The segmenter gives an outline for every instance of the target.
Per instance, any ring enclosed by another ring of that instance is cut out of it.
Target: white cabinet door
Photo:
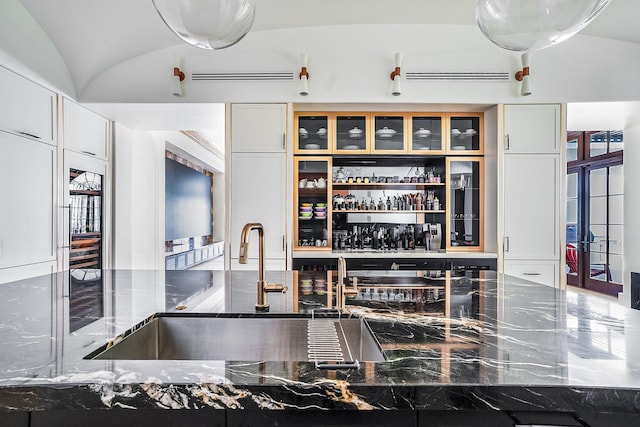
[[[64,111],[64,126],[63,130],[64,140],[64,148],[73,151],[89,155],[104,160],[108,160],[108,120],[67,99],[63,99]]]
[[[547,261],[505,261],[504,266],[504,273],[512,276],[553,287],[558,287],[558,268],[559,262]]]
[[[559,155],[514,155],[504,155],[504,259],[559,259],[559,176]]]
[[[232,264],[236,264],[239,256],[239,245],[242,228],[247,223],[260,223],[264,226],[265,242],[265,257],[268,262],[279,261],[275,264],[283,265],[286,255],[284,241],[286,233],[286,156],[282,154],[266,154],[241,153],[233,154],[231,169],[231,204],[229,236],[230,242],[230,256]],[[259,243],[257,231],[252,231],[250,236],[249,249],[250,266],[254,269],[257,265]]]
[[[561,137],[560,132],[560,105],[505,105],[505,153],[559,153]]]
[[[0,132],[0,268],[11,267],[55,260],[54,238],[55,234],[54,223],[56,155],[55,147],[11,134]]]
[[[231,152],[286,152],[286,134],[287,112],[286,104],[231,104]]]
[[[0,129],[34,139],[49,144],[55,144],[56,130],[55,126],[56,104],[56,94],[0,66]]]

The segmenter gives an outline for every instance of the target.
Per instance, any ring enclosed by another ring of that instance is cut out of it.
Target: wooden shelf
[[[332,210],[332,213],[431,213],[436,214],[445,213],[445,210]]]
[[[405,183],[401,182],[397,183],[337,183],[335,182],[332,184],[333,188],[352,188],[361,187],[369,189],[374,188],[422,188],[436,186],[445,186],[445,183]]]

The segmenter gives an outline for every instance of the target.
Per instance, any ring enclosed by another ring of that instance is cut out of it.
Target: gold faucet
[[[357,277],[352,277],[352,284],[353,286],[349,288],[345,285],[344,280],[347,276],[346,264],[346,260],[342,255],[338,259],[338,279],[336,287],[336,309],[343,311],[345,310],[345,303],[346,297],[352,298],[358,296],[357,283]]]
[[[243,228],[241,233],[239,259],[239,263],[246,264],[248,260],[249,236],[251,230],[257,229],[259,233],[259,275],[257,283],[257,296],[256,311],[269,312],[269,305],[267,301],[267,293],[280,292],[285,293],[287,288],[281,284],[268,284],[265,278],[264,255],[265,240],[264,235],[264,230],[262,224],[258,223],[248,223]]]

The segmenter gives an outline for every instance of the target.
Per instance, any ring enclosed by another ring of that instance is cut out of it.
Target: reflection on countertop
[[[438,278],[432,271],[417,276],[422,281],[414,285],[391,283],[394,275],[362,277],[358,295],[346,302],[351,314],[365,317],[388,360],[363,363],[359,370],[317,370],[311,362],[250,362],[223,360],[85,360],[84,356],[158,312],[223,313],[254,314],[257,272],[250,271],[116,271],[102,271],[101,310],[87,310],[80,324],[69,315],[75,312],[67,272],[0,285],[0,410],[77,409],[114,407],[221,408],[239,407],[280,409],[305,407],[356,409],[484,409],[497,410],[599,408],[604,404],[611,410],[640,411],[640,402],[636,398],[640,385],[640,312],[624,308],[614,302],[589,295],[556,289],[487,271],[446,272]],[[267,280],[285,284],[289,292],[270,295],[271,313],[305,313],[322,305],[322,299],[305,297],[298,292],[297,272],[267,272]],[[387,283],[377,286],[382,277]]]

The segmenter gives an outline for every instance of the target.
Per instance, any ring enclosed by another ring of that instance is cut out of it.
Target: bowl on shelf
[[[301,212],[311,212],[313,208],[311,207],[313,206],[302,206],[300,209]]]
[[[308,150],[315,149],[320,149],[320,145],[318,144],[312,143],[308,143],[304,145],[304,149],[310,149]]]
[[[310,208],[313,207],[313,203],[312,203],[304,202],[306,203],[301,203],[301,207],[306,207]]]
[[[387,127],[383,127],[383,128],[376,131],[376,133],[379,137],[384,138],[389,138],[396,134],[398,132],[393,129],[391,129]]]
[[[327,134],[327,132],[326,128],[321,128],[317,131],[317,135],[321,138],[326,138]]]
[[[324,207],[316,207],[313,209],[317,212],[325,212],[326,208]]]
[[[300,212],[300,216],[303,217],[310,217],[312,216],[312,212]]]
[[[420,128],[420,129],[414,132],[414,135],[420,138],[426,138],[430,136],[431,135],[431,131],[428,129]]]
[[[348,131],[348,134],[351,135],[359,136],[363,134],[364,131],[356,126]]]
[[[318,202],[320,203],[316,203],[316,207],[322,208],[326,208],[327,204],[323,202]]]

